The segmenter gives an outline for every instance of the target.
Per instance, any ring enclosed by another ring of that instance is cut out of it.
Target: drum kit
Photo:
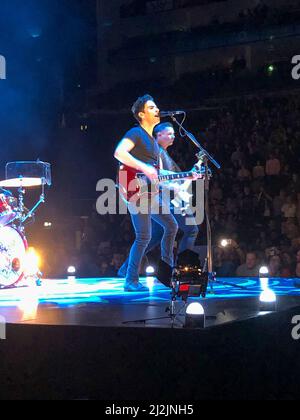
[[[35,211],[39,205],[45,202],[45,185],[51,186],[51,174],[50,163],[35,161],[10,162],[6,164],[6,179],[0,182],[0,289],[3,289],[26,285],[27,278],[29,275],[26,271],[26,258],[28,245],[25,234],[25,229],[26,221],[34,216]],[[24,197],[27,188],[33,187],[41,187],[41,193],[38,201],[30,210],[24,206]],[[17,198],[7,188],[16,189],[17,194]],[[35,284],[39,284],[37,276]],[[31,278],[33,273],[30,273]]]

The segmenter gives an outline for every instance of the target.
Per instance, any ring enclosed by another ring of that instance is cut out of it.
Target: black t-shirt
[[[163,169],[174,172],[181,172],[181,170],[180,168],[170,156],[166,150],[161,147],[160,148],[160,156],[162,163],[162,169]]]
[[[135,127],[131,129],[125,134],[123,138],[127,138],[131,140],[135,145],[135,146],[130,152],[132,156],[139,160],[148,164],[158,164],[159,160],[159,147],[157,141],[146,132],[143,128],[139,126],[140,127]]]

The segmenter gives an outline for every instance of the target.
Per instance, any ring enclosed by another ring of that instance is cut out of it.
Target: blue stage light
[[[42,34],[42,29],[39,27],[32,27],[28,29],[28,31],[31,37],[35,39],[40,37]]]

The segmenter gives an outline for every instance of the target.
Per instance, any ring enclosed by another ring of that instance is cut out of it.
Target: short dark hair
[[[150,101],[154,101],[153,97],[151,95],[147,94],[145,94],[137,99],[134,103],[131,109],[135,119],[139,122],[141,121],[141,120],[138,114],[144,111],[144,109],[146,102]]]
[[[165,123],[161,123],[155,126],[153,130],[153,136],[156,138],[158,134],[159,133],[163,131],[168,128],[174,128],[172,124],[173,123],[166,122]]]

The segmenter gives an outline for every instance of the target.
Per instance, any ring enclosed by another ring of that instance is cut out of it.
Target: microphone
[[[160,111],[159,116],[162,117],[167,117],[176,115],[185,114],[185,111],[181,110],[176,110],[174,111]]]

